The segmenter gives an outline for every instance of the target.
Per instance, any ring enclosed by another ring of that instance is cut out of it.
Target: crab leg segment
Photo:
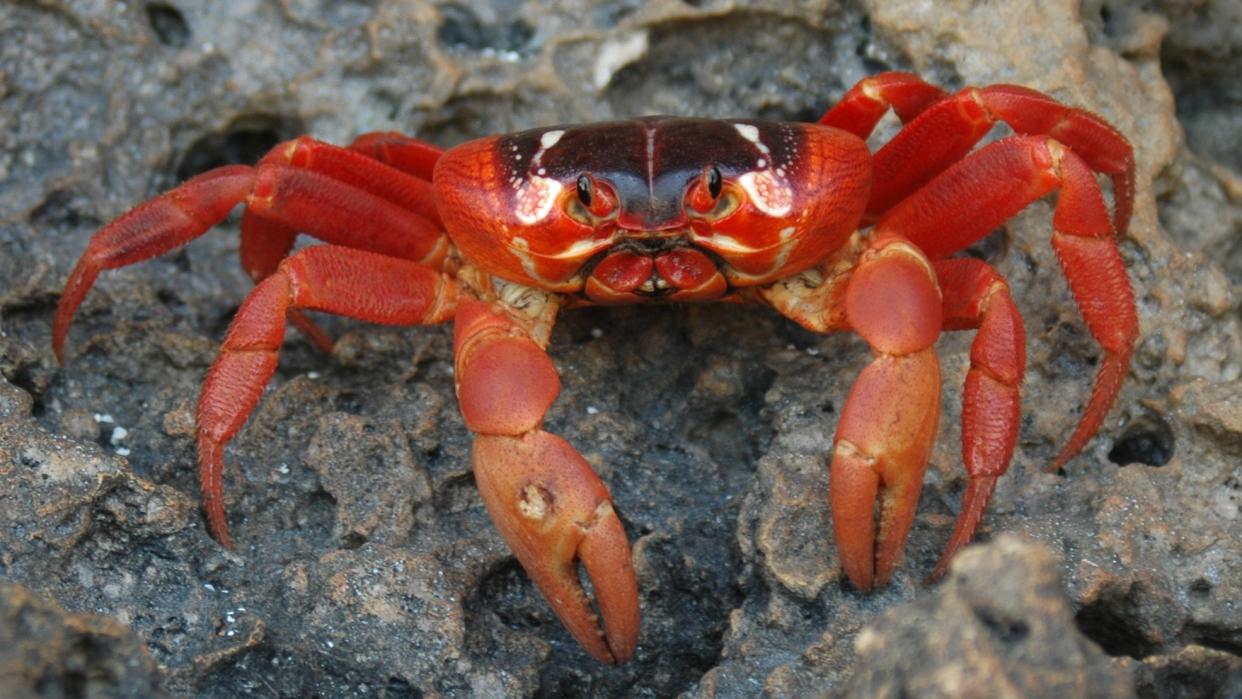
[[[451,317],[456,307],[457,285],[434,270],[412,262],[326,244],[308,248],[286,259],[248,295],[234,318],[218,356],[206,378],[200,398],[197,415],[201,488],[210,532],[223,545],[230,546],[222,498],[223,450],[257,405],[265,387],[274,372],[289,310],[296,308],[318,310],[377,323],[403,325],[439,323]]]
[[[159,255],[192,240],[223,219],[253,186],[254,174],[251,168],[244,166],[225,166],[197,176],[164,194],[140,204],[108,224],[93,235],[86,249],[69,276],[56,311],[53,327],[53,350],[58,359],[63,361],[63,345],[74,313],[93,285],[100,271],[130,265]]]
[[[1043,137],[1021,136],[1004,139],[981,149],[952,167],[885,215],[876,226],[880,235],[903,235],[934,259],[955,252],[980,239],[1030,203],[1059,188],[1060,192],[1053,219],[1053,244],[1072,293],[1090,331],[1105,352],[1091,397],[1072,436],[1056,457],[1048,470],[1058,470],[1094,436],[1115,398],[1127,371],[1138,332],[1137,315],[1126,271],[1113,236],[1113,225],[1092,171],[1083,160],[1057,142]]]
[[[1071,148],[1094,170],[1112,177],[1115,202],[1113,228],[1117,233],[1125,232],[1132,211],[1135,168],[1132,147],[1122,134],[1095,114],[1059,103],[1048,96],[1028,88],[1005,84],[964,89],[951,96],[908,73],[885,73],[864,80],[849,91],[841,101],[821,118],[820,123],[841,128],[866,138],[890,105],[908,125],[874,155],[874,186],[867,210],[867,220],[873,221],[953,163],[963,158],[998,121],[1008,124],[1017,134],[1046,135]]]
[[[971,352],[971,365],[965,381],[962,416],[963,461],[970,477],[954,531],[930,578],[935,579],[943,575],[956,552],[971,541],[999,477],[1008,469],[1017,439],[1020,419],[1020,385],[1025,369],[1025,333],[1020,315],[1010,295],[1008,285],[994,269],[980,260],[964,258],[935,261],[934,265],[943,295],[944,329],[949,330],[977,329]]]
[[[915,514],[924,473],[934,439],[940,413],[940,368],[932,346],[940,332],[942,302],[931,265],[913,245],[896,237],[877,240],[865,251],[845,293],[845,309],[849,324],[870,344],[875,356],[851,388],[837,429],[830,467],[831,486],[830,497],[835,535],[845,571],[854,585],[865,592],[887,582],[894,570]]]
[[[848,131],[863,139],[867,139],[890,108],[896,113],[903,123],[908,123],[933,104],[945,98],[947,94],[940,88],[927,83],[913,74],[900,72],[885,72],[862,80],[849,90],[842,99],[820,118],[819,123]]]
[[[349,146],[350,150],[355,151],[428,182],[431,181],[435,164],[443,153],[442,149],[427,142],[409,137],[398,132],[370,132],[358,136]]]
[[[447,251],[447,238],[440,232],[442,228],[430,182],[389,166],[373,155],[388,156],[388,149],[377,149],[361,137],[362,147],[347,150],[306,136],[275,146],[257,165],[292,167],[326,176],[338,182],[374,195],[416,214],[431,225],[415,224],[413,228],[377,229],[374,237],[348,238],[344,236],[331,237],[322,231],[320,237],[342,245],[396,256],[415,255],[414,260],[435,267],[440,266]],[[265,215],[260,207],[249,207],[242,216],[240,254],[243,267],[256,283],[271,274],[292,249],[299,229],[279,215]],[[323,351],[331,351],[331,338],[301,312],[291,309],[288,319]],[[330,187],[324,187],[321,205],[325,208],[333,207]],[[423,242],[411,248],[403,240],[411,235]],[[349,195],[336,193],[335,198]]]
[[[544,350],[516,320],[483,302],[462,297],[456,319],[456,372],[458,397],[466,426],[476,434],[473,452],[474,472],[481,496],[499,532],[573,637],[598,661],[621,664],[635,652],[639,623],[637,587],[628,541],[606,487],[578,452],[559,436],[541,430],[542,418],[560,390],[558,373]],[[604,633],[579,580],[577,563],[581,562],[593,584]]]
[[[70,276],[57,310],[53,331],[53,348],[59,359],[72,316],[102,270],[129,265],[156,256],[191,241],[222,221],[236,204],[245,202],[248,211],[243,224],[242,259],[247,270],[256,280],[268,275],[292,247],[291,231],[303,232],[328,242],[439,266],[447,251],[447,241],[439,225],[430,184],[362,155],[305,138],[279,145],[255,167],[224,166],[195,177],[173,189],[126,212],[96,233]],[[325,341],[326,336],[309,331],[318,344]]]

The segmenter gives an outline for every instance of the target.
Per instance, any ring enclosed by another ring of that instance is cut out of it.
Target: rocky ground
[[[1227,0],[995,2],[888,0],[577,2],[326,0],[122,2],[20,0],[0,6],[0,584],[0,692],[6,696],[688,696],[1053,696],[1242,697],[1242,135],[1242,8]],[[365,130],[399,129],[447,146],[476,135],[553,123],[657,113],[812,119],[863,75],[907,68],[949,88],[997,82],[1023,83],[1104,115],[1135,143],[1139,173],[1135,221],[1121,244],[1138,300],[1142,335],[1128,381],[1100,436],[1058,477],[1042,470],[1077,421],[1099,355],[1074,308],[1048,243],[1051,206],[1038,203],[973,250],[1005,273],[1027,322],[1029,363],[1020,445],[978,538],[943,585],[922,583],[948,537],[964,483],[958,448],[960,384],[968,365],[969,336],[942,338],[945,414],[905,561],[890,587],[862,596],[845,585],[829,532],[824,458],[847,386],[868,359],[857,337],[812,335],[760,309],[713,306],[588,310],[566,315],[553,340],[565,390],[548,423],[580,448],[609,484],[633,542],[645,623],[636,659],[619,670],[595,664],[569,639],[489,524],[468,468],[469,439],[454,406],[448,329],[391,329],[332,322],[339,341],[328,357],[291,332],[272,389],[228,454],[226,503],[237,547],[225,552],[206,535],[198,506],[192,411],[198,387],[231,315],[250,286],[238,265],[234,224],[159,260],[105,275],[79,312],[62,368],[49,351],[51,314],[68,271],[98,225],[192,173],[226,162],[251,162],[275,142],[304,132],[340,143]]]

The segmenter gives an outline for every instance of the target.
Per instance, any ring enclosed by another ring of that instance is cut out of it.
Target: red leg
[[[438,232],[443,228],[435,206],[434,193],[429,182],[394,168],[376,164],[370,148],[346,150],[305,136],[276,146],[260,161],[259,165],[282,165],[299,168],[328,176],[410,210],[429,221]],[[247,209],[242,219],[240,251],[243,267],[256,283],[271,274],[292,249],[298,230],[278,220],[264,217],[257,210]],[[288,319],[315,344],[325,351],[331,351],[331,338],[302,312],[292,310]],[[447,251],[447,239],[439,232],[437,243],[429,248],[421,246],[416,250],[424,255],[415,261],[435,267],[440,267]],[[385,239],[375,246],[370,240],[335,240],[338,244],[388,254],[396,254],[401,249]],[[428,229],[417,232],[424,236],[432,235]]]
[[[463,297],[458,306],[455,333],[457,391],[464,421],[474,435],[473,466],[480,493],[497,529],[570,633],[597,661],[620,664],[632,657],[637,641],[639,622],[637,587],[628,541],[606,487],[576,450],[561,438],[542,429],[543,416],[561,389],[553,363],[522,320],[474,298]],[[603,634],[579,578],[577,566],[580,561],[592,582],[604,628]]]
[[[95,234],[69,279],[58,309],[53,331],[53,346],[59,358],[71,318],[101,270],[118,267],[154,257],[198,237],[222,220],[235,205],[244,201],[250,216],[263,218],[278,226],[267,243],[245,245],[243,256],[251,275],[271,267],[275,252],[287,253],[287,230],[302,231],[327,242],[375,251],[394,257],[438,264],[448,247],[439,226],[409,207],[430,205],[423,195],[426,182],[404,189],[402,184],[418,180],[367,157],[305,139],[278,145],[257,167],[229,166],[200,175],[118,217]],[[299,167],[278,164],[283,157],[299,160]],[[252,242],[259,235],[253,221],[248,228]],[[344,179],[377,190],[379,194],[353,186]],[[314,170],[323,167],[330,175]]]
[[[820,118],[819,123],[848,131],[865,140],[869,137],[877,124],[891,107],[904,124],[909,122],[933,104],[945,98],[947,94],[940,88],[929,84],[912,74],[900,72],[886,72],[862,80],[849,90],[842,99]]]
[[[336,246],[326,245],[310,247],[286,259],[250,293],[234,318],[220,352],[206,378],[200,398],[197,416],[201,488],[210,532],[223,545],[230,546],[222,498],[223,450],[257,405],[265,387],[275,369],[289,309],[301,308],[324,311],[377,323],[404,325],[439,323],[454,314],[458,290],[454,282],[434,270],[412,262]]]
[[[129,265],[161,254],[192,240],[223,219],[250,191],[254,183],[254,170],[245,166],[226,166],[194,177],[172,190],[137,206],[106,225],[95,234],[69,276],[57,308],[53,326],[53,348],[58,360],[63,361],[63,345],[74,313],[93,285],[100,271]]]
[[[1092,169],[1112,176],[1115,204],[1113,227],[1118,233],[1125,232],[1131,214],[1134,190],[1134,162],[1132,148],[1124,136],[1101,118],[1089,112],[1063,105],[1035,90],[1006,84],[964,89],[950,97],[912,75],[901,73],[886,73],[858,83],[820,122],[847,129],[865,138],[890,104],[909,125],[876,153],[874,160],[874,183],[866,220],[871,222],[968,153],[998,120],[1007,124],[1020,134],[1048,135],[1074,150]]]
[[[1021,136],[997,141],[956,164],[886,214],[876,226],[880,235],[901,235],[911,240],[932,257],[942,257],[977,241],[1033,201],[1059,188],[1060,192],[1054,216],[1053,244],[1075,299],[1093,336],[1106,352],[1089,401],[1077,428],[1049,468],[1058,470],[1094,436],[1118,392],[1126,374],[1138,331],[1137,316],[1129,281],[1113,236],[1113,225],[1091,169],[1078,156],[1055,141],[1043,137]]]
[[[838,424],[830,465],[830,498],[835,536],[845,572],[855,586],[865,591],[886,583],[894,570],[915,515],[925,469],[935,437],[940,411],[940,367],[932,346],[941,329],[941,300],[932,268],[920,251],[908,242],[895,237],[873,241],[863,253],[842,297],[827,293],[824,299],[840,298],[848,325],[864,338],[873,349],[874,359],[853,384]],[[823,316],[837,315],[829,309]]]
[[[977,334],[972,345],[971,366],[965,382],[962,415],[963,460],[969,480],[955,529],[940,560],[931,575],[932,580],[940,577],[957,551],[971,541],[998,479],[1008,469],[1017,439],[1020,419],[1020,386],[1025,368],[1025,334],[1021,318],[1003,278],[990,265],[975,259],[964,258],[935,261],[934,265],[943,295],[944,330],[977,329]]]
[[[376,160],[391,166],[429,182],[431,182],[434,166],[444,151],[433,144],[395,132],[371,132],[358,136],[350,145],[350,149],[363,153]]]

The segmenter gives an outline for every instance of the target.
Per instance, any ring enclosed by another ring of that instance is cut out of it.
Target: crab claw
[[[637,642],[639,615],[636,582],[628,541],[606,487],[572,446],[560,437],[539,429],[519,436],[476,435],[472,460],[479,491],[495,526],[570,633],[599,662],[622,664],[633,655]],[[605,630],[601,633],[596,615],[579,580],[577,562],[581,562],[592,583]]]
[[[882,358],[862,373],[850,393],[838,430],[831,463],[831,503],[836,540],[846,574],[857,588],[865,592],[887,583],[900,559],[903,545],[915,517],[922,482],[939,414],[939,372],[936,357],[930,349],[902,358]]]
[[[560,390],[559,376],[543,347],[505,309],[467,297],[458,302],[455,332],[457,393],[464,421],[474,434],[473,467],[478,488],[495,526],[570,633],[598,661],[621,665],[634,654],[639,625],[637,585],[628,542],[606,487],[578,452],[563,439],[541,429],[543,417]],[[602,634],[597,616],[579,581],[577,563],[581,563],[594,587],[596,604],[604,626]]]
[[[898,237],[872,241],[852,279],[844,301],[849,322],[872,348],[875,356],[853,385],[839,421],[830,465],[832,518],[844,570],[854,585],[864,591],[886,584],[900,559],[903,544],[915,517],[923,477],[934,440],[940,413],[940,371],[933,345],[941,330],[941,297],[930,265],[916,248]]]

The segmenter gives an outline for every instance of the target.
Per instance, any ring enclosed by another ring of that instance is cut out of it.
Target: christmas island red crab
[[[558,311],[587,305],[719,301],[766,305],[816,333],[850,329],[863,337],[875,355],[848,393],[829,458],[831,516],[844,572],[864,592],[890,580],[911,525],[940,414],[940,368],[932,345],[943,330],[975,330],[962,413],[963,461],[969,478],[957,523],[933,576],[971,539],[997,481],[1011,461],[1019,425],[1019,390],[1025,367],[1023,324],[1004,278],[986,262],[953,256],[1037,199],[1057,190],[1052,242],[1088,329],[1104,351],[1097,377],[1077,427],[1050,466],[1058,470],[1094,436],[1124,380],[1137,334],[1135,303],[1115,238],[1127,228],[1133,200],[1134,164],[1131,144],[1102,118],[1020,86],[996,85],[947,93],[907,73],[886,73],[860,82],[816,123],[654,117],[609,123],[543,128],[471,141],[447,150],[399,134],[367,133],[345,149],[304,137],[277,146],[255,166],[226,166],[204,173],[122,215],[95,234],[68,280],[54,320],[53,344],[59,358],[73,314],[100,272],[159,255],[206,232],[242,202],[240,259],[257,285],[240,307],[204,384],[196,416],[201,485],[209,532],[229,546],[222,494],[223,451],[252,412],[275,368],[287,320],[324,348],[332,343],[301,311],[309,308],[377,323],[408,325],[455,321],[455,385],[465,425],[475,434],[472,461],[480,494],[499,532],[572,635],[596,660],[622,664],[635,652],[639,626],[638,597],[629,544],[606,487],[572,445],[543,429],[544,416],[560,390],[558,374],[545,349]],[[872,155],[864,142],[890,108],[905,128]],[[996,122],[1004,122],[1017,134],[974,149]],[[1111,218],[1094,172],[1111,176],[1114,206]],[[326,242],[290,254],[298,233]],[[579,583],[579,563],[594,584],[594,604]]]

